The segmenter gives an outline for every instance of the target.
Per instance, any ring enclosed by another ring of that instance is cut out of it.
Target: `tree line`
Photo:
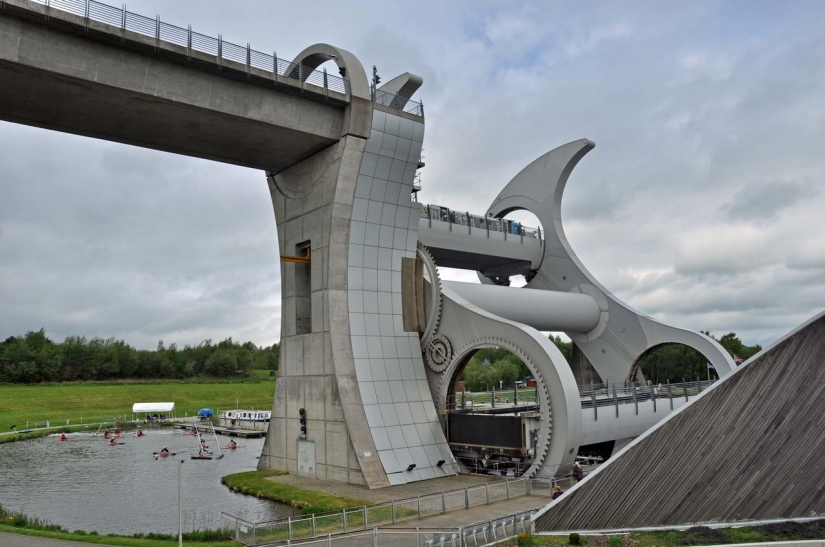
[[[708,361],[701,353],[684,345],[674,344],[655,348],[642,358],[640,365],[644,377],[656,384],[669,381],[675,383],[684,380],[704,379],[718,377],[714,370],[708,368]],[[480,349],[471,358],[463,371],[462,378],[466,389],[470,391],[488,391],[494,387],[498,389],[502,381],[505,388],[512,388],[516,380],[523,380],[532,374],[525,364],[514,354],[502,347]],[[708,331],[702,334],[712,337],[735,359],[744,361],[763,349],[760,345],[747,346],[732,332],[715,339]],[[572,363],[573,343],[551,334],[549,337],[565,358],[568,364]]]
[[[267,347],[259,347],[251,342],[238,343],[230,337],[216,344],[208,339],[196,345],[179,348],[174,343],[167,346],[160,340],[156,350],[138,350],[122,340],[95,338],[88,339],[84,336],[68,336],[62,343],[49,340],[43,329],[20,336],[13,336],[0,343],[0,383],[28,383],[125,379],[183,379],[195,377],[227,377],[242,374],[258,369],[277,370],[280,347],[278,343]]]

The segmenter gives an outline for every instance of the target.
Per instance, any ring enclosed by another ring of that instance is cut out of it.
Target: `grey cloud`
[[[419,93],[427,113],[422,200],[482,213],[505,183],[543,152],[584,136],[598,143],[571,175],[562,207],[566,233],[580,260],[606,288],[641,311],[683,327],[737,333],[747,342],[766,344],[825,306],[821,280],[825,232],[819,220],[825,203],[822,145],[825,140],[825,61],[820,54],[825,44],[819,25],[825,10],[819,2],[802,2],[795,10],[770,6],[743,14],[736,6],[721,3],[627,4],[539,2],[527,4],[418,2],[416,6],[314,1],[295,3],[132,0],[129,9],[234,41],[290,59],[311,43],[328,42],[352,51],[368,70],[375,63],[385,80],[405,71],[420,73],[426,81]],[[0,303],[0,337],[42,327],[58,338],[67,334],[118,336],[142,347],[154,347],[158,338],[179,344],[229,336],[269,344],[280,338],[280,285],[276,230],[263,175],[257,172],[3,123],[0,127]],[[771,224],[744,222],[758,211]],[[780,184],[742,181],[807,181]]]
[[[749,182],[739,191],[735,194],[732,201],[724,206],[724,210],[732,220],[746,220],[756,223],[771,221],[782,211],[796,204],[805,199],[815,196],[818,192],[809,185],[792,181],[785,182],[779,181],[762,182]]]

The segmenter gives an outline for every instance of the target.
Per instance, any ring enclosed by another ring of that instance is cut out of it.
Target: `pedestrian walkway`
[[[3,547],[99,547],[107,544],[93,544],[37,537],[10,533],[0,532],[0,545]]]
[[[519,497],[492,503],[488,505],[478,505],[465,509],[461,509],[442,514],[434,515],[418,520],[406,520],[395,525],[385,526],[389,528],[422,528],[435,529],[439,528],[450,529],[465,526],[472,524],[545,506],[552,500],[548,497],[531,495]]]

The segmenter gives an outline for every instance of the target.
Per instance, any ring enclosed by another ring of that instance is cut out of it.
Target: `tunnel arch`
[[[327,61],[333,60],[339,68],[344,70],[344,78],[350,81],[350,95],[371,101],[371,93],[365,70],[359,60],[349,51],[324,43],[318,43],[306,48],[297,55],[292,62],[296,65],[301,64],[308,68],[314,70]],[[305,79],[309,77],[309,73],[303,75]],[[290,73],[292,77],[298,77],[296,72],[294,76]]]

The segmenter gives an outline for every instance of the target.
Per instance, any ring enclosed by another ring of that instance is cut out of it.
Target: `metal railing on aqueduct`
[[[333,91],[346,95],[350,94],[350,83],[347,78],[327,73],[326,69],[314,70],[304,65],[278,58],[275,52],[269,54],[253,50],[249,43],[244,46],[225,41],[219,33],[217,38],[194,32],[189,24],[186,29],[161,21],[159,16],[152,18],[127,11],[125,3],[120,8],[92,0],[31,0],[47,8],[46,19],[52,16],[51,10],[57,10],[85,18],[86,30],[91,20],[155,39],[155,47],[160,48],[162,42],[185,47],[189,56],[195,51],[215,56],[218,66],[225,60],[245,65],[247,72],[254,68],[276,75],[297,80],[301,85],[305,83],[314,85],[326,91]],[[373,96],[374,102],[397,108],[423,118],[422,103],[378,90]]]

